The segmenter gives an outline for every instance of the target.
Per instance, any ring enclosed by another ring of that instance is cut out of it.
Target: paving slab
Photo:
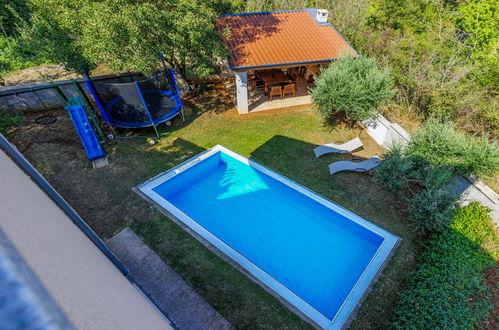
[[[174,324],[176,328],[193,330],[232,329],[234,328],[209,304],[178,274],[170,267],[135,234],[130,228],[126,228],[105,243],[108,247],[129,270],[132,276],[141,288],[158,307]]]

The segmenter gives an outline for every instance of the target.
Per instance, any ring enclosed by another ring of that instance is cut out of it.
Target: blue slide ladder
[[[102,167],[108,164],[106,154],[103,150],[95,133],[94,129],[93,129],[86,112],[84,102],[77,96],[69,99],[65,107],[68,113],[79,136],[86,153],[88,159],[91,161],[94,168]]]

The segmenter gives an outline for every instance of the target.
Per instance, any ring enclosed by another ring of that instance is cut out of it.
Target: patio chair
[[[363,145],[362,141],[357,137],[345,143],[341,144],[335,144],[333,143],[320,145],[314,149],[315,156],[318,158],[325,154],[330,153],[350,153],[362,147]]]
[[[292,94],[292,96],[295,96],[296,92],[296,87],[294,83],[292,83],[290,84],[284,85],[282,94],[282,98],[286,98],[284,97],[288,94]]]
[[[282,98],[282,90],[281,86],[275,86],[271,87],[269,95],[270,101],[272,101],[272,97],[275,96],[280,96],[278,97]]]
[[[251,90],[256,90],[256,83],[254,78],[249,78],[248,81],[248,85],[249,85]]]
[[[365,160],[352,159],[354,160],[339,161],[332,163],[328,166],[330,171],[330,175],[343,171],[348,171],[363,172],[370,171],[381,163],[381,159],[377,157],[373,157]]]
[[[264,83],[261,79],[257,78],[254,79],[255,86],[255,90],[259,90],[264,91],[265,84]]]

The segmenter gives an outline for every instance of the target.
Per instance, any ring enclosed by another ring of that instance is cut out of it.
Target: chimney
[[[328,21],[328,10],[322,9],[317,9],[316,20],[320,23],[327,23]]]

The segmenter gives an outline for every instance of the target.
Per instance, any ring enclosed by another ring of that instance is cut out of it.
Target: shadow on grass
[[[341,111],[341,112],[332,113],[326,120],[323,120],[323,125],[326,127],[331,129],[331,130],[340,125],[345,125],[351,129],[357,129],[361,130],[365,129],[361,123],[360,121],[350,119],[346,116],[345,112]]]
[[[499,289],[497,285],[499,267],[497,261],[497,254],[493,255],[499,241],[494,232],[491,219],[476,212],[467,213],[467,209],[477,209],[473,204],[460,210],[450,228],[440,233],[432,233],[427,240],[420,242],[422,252],[418,258],[419,268],[411,274],[408,280],[408,285],[396,307],[396,313],[393,321],[397,328],[469,328],[492,329],[499,315],[497,307]]]
[[[190,91],[183,99],[184,119],[179,115],[173,118],[166,123],[162,123],[156,127],[161,137],[166,137],[172,132],[183,128],[191,124],[200,116],[205,113],[210,112],[220,114],[235,106],[233,105],[228,92],[222,83],[213,83]],[[150,127],[127,129],[113,127],[120,137],[156,137],[154,129],[151,125]],[[112,133],[111,129],[104,123],[106,133]]]
[[[337,154],[333,153],[324,155],[320,158],[316,158],[313,150],[318,145],[280,135],[276,135],[253,151],[251,154],[251,158],[316,191],[322,195],[339,201],[351,207],[357,203],[348,202],[364,194],[374,187],[372,179],[370,175],[366,173],[342,172],[334,175],[330,175],[328,165],[336,161],[347,160],[354,158],[362,160],[366,158],[355,156],[349,153],[345,154]]]

